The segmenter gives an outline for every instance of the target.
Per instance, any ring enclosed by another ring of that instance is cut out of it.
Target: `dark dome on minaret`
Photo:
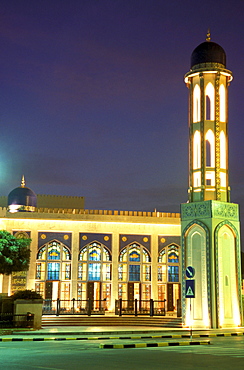
[[[192,53],[191,58],[191,68],[196,65],[204,63],[217,63],[222,64],[225,68],[226,66],[226,55],[224,50],[221,46],[214,42],[210,41],[210,34],[208,31],[206,41],[197,46]]]
[[[35,193],[29,188],[25,186],[25,180],[23,175],[22,179],[21,186],[14,189],[9,193],[8,198],[8,208],[9,212],[32,212],[35,210],[37,203],[37,197]]]

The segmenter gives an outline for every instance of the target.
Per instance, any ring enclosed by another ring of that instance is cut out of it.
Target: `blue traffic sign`
[[[195,270],[192,266],[188,266],[186,269],[185,273],[187,278],[188,278],[192,279],[195,275]]]
[[[185,296],[187,298],[195,298],[195,280],[186,280],[185,283],[186,281],[186,285]]]

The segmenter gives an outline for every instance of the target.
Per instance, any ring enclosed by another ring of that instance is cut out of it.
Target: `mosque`
[[[84,300],[106,300],[106,309],[110,312],[115,312],[115,300],[154,300],[166,305],[166,312],[172,314],[181,306],[183,325],[188,326],[209,328],[241,325],[241,290],[240,229],[238,205],[230,202],[230,189],[228,177],[228,87],[232,79],[232,72],[226,69],[226,55],[222,47],[211,41],[208,33],[206,41],[200,44],[192,53],[190,70],[185,76],[185,82],[189,90],[189,201],[181,206],[181,213],[144,212],[138,211],[86,210],[84,206],[84,198],[46,195],[37,195],[26,186],[24,177],[20,186],[11,191],[7,197],[0,197],[0,229],[9,231],[19,238],[27,237],[31,239],[31,260],[28,272],[14,273],[10,276],[0,275],[0,292],[10,294],[21,289],[31,289],[40,292],[44,299],[59,300],[79,299]]]

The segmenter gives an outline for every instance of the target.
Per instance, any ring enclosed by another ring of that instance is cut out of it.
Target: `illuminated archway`
[[[201,118],[199,117],[201,116],[200,111],[201,113],[200,106],[200,88],[198,84],[196,84],[193,91],[193,122],[199,122]]]
[[[215,103],[214,105],[215,92],[213,84],[209,82],[206,87],[205,92],[205,119],[208,120],[214,120],[215,112]]]

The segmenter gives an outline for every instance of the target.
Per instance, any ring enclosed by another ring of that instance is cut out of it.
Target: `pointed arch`
[[[205,135],[206,147],[206,167],[215,167],[215,137],[213,132],[210,128]]]
[[[194,134],[193,141],[193,169],[197,169],[201,167],[201,138],[200,131],[198,130],[196,130]]]
[[[147,282],[151,281],[151,267],[150,263],[151,261],[151,257],[149,251],[143,246],[138,243],[133,242],[122,249],[119,255],[119,260],[118,273],[119,271],[118,279],[119,281],[138,282]]]
[[[198,220],[194,220],[185,227],[182,233],[182,270],[184,271],[187,266],[193,266],[195,269],[196,279],[199,283],[195,289],[195,295],[193,311],[193,315],[191,318],[189,301],[185,299],[186,284],[185,279],[182,279],[182,284],[183,302],[182,306],[184,322],[187,326],[191,322],[202,324],[209,326],[211,321],[210,316],[210,283],[208,276],[210,269],[209,246],[209,229],[205,224]]]
[[[193,91],[193,122],[199,122],[201,120],[200,115],[201,117],[200,110],[200,97],[201,93],[200,92],[200,88],[198,84],[196,84]]]
[[[238,231],[233,224],[228,221],[223,221],[215,228],[215,244],[216,266],[216,271],[219,273],[216,275],[217,297],[217,304],[219,324],[220,326],[232,324],[240,325],[241,319],[240,312],[241,314],[241,273],[239,253],[240,252],[239,235]]]
[[[213,84],[210,82],[209,82],[206,87],[205,90],[205,119],[208,120],[214,120],[215,112],[215,106],[214,102],[215,98],[215,92]]]
[[[64,245],[60,242],[56,240],[53,240],[45,244],[40,247],[37,253],[36,262],[36,280],[47,280],[51,281],[56,280],[56,281],[63,280],[71,280],[71,252],[68,247]]]

